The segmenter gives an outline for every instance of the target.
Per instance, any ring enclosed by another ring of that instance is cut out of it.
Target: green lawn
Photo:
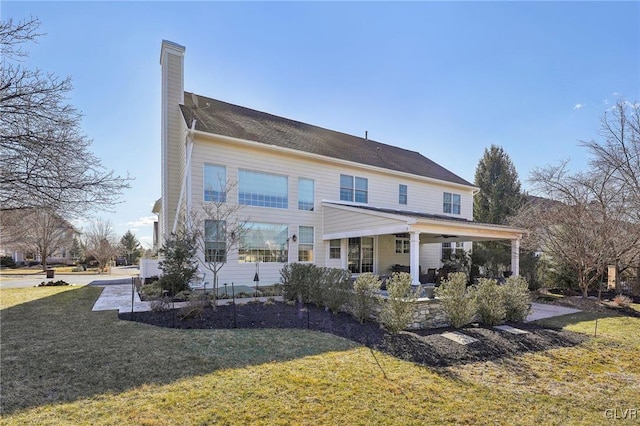
[[[0,289],[1,339],[2,423],[8,425],[39,424],[140,424],[144,425],[205,424],[543,424],[610,424],[604,410],[640,408],[640,365],[637,360],[640,343],[640,318],[610,317],[598,319],[598,336],[577,347],[551,350],[517,357],[438,369],[415,365],[368,349],[332,335],[302,330],[170,330],[118,320],[116,312],[89,312],[101,289],[99,287]],[[593,334],[594,318],[584,314],[555,320],[553,325]]]

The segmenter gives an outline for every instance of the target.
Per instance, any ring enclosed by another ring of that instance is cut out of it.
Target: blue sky
[[[31,54],[25,65],[73,78],[74,89],[68,100],[84,113],[83,130],[94,141],[92,148],[107,168],[136,178],[113,213],[98,213],[113,223],[119,236],[130,228],[147,247],[151,244],[153,214],[150,207],[160,195],[160,45],[163,38],[186,46],[185,90],[358,136],[368,131],[369,138],[419,152],[471,182],[484,149],[493,144],[501,145],[512,158],[525,189],[530,170],[570,158],[574,170],[587,170],[587,156],[577,141],[597,138],[601,116],[621,96],[632,102],[640,101],[640,2],[348,2],[279,3],[174,2],[0,2],[1,19],[39,17],[45,37],[27,47]]]

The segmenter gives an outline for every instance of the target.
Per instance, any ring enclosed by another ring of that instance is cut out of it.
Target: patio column
[[[520,243],[520,239],[512,239],[511,242],[511,267],[513,276],[519,276],[519,257]]]
[[[420,285],[419,276],[419,238],[420,232],[410,232],[410,272],[412,281],[412,285]]]

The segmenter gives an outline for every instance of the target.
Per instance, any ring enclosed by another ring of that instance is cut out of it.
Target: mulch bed
[[[404,332],[394,335],[387,332],[374,322],[366,322],[362,324],[350,315],[345,313],[334,314],[329,311],[313,306],[299,304],[296,306],[279,302],[269,304],[253,303],[221,306],[216,309],[208,308],[197,318],[180,319],[180,311],[125,313],[119,315],[121,319],[135,321],[162,327],[186,329],[275,328],[289,328],[306,329],[333,334],[381,351],[401,359],[429,366],[443,367],[478,361],[494,360],[529,352],[576,345],[588,339],[586,335],[559,330],[554,330],[527,323],[511,324],[513,326],[530,332],[528,334],[516,335],[486,327],[475,327],[471,326],[457,330],[467,335],[477,338],[479,342],[463,345],[442,337],[441,333],[455,330],[451,328],[444,328]]]

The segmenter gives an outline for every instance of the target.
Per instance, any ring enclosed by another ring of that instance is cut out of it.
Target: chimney
[[[169,234],[175,217],[181,183],[180,165],[183,157],[180,112],[179,105],[184,103],[184,61],[185,47],[171,41],[163,40],[161,46],[160,64],[161,70],[161,188],[160,237],[162,242]]]

